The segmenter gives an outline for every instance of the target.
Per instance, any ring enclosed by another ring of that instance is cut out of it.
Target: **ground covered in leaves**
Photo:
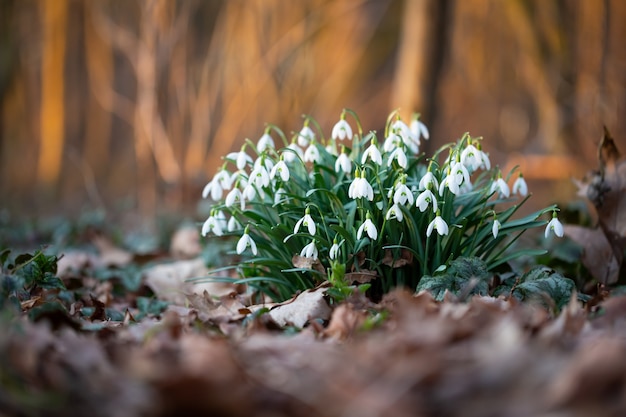
[[[124,249],[104,234],[90,233],[84,245],[52,255],[48,249],[19,256],[2,251],[2,309],[0,313],[0,416],[167,416],[172,415],[261,416],[624,416],[626,407],[626,297],[606,294],[585,306],[574,297],[558,314],[539,303],[519,302],[515,298],[471,296],[461,300],[449,294],[439,303],[429,294],[395,290],[376,303],[359,293],[338,304],[329,303],[326,286],[305,292],[287,303],[258,305],[242,287],[213,283],[194,283],[190,278],[206,276],[207,253],[200,245],[196,226],[180,228],[172,237],[169,251],[138,252]]]

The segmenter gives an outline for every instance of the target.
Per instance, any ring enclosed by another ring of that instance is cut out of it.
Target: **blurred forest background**
[[[211,179],[223,155],[238,148],[246,137],[257,141],[268,121],[288,132],[300,130],[303,113],[314,115],[328,134],[345,106],[357,111],[366,129],[382,130],[388,112],[399,107],[404,118],[418,110],[431,130],[431,140],[423,148],[427,153],[469,131],[473,136],[483,136],[493,162],[507,170],[519,163],[533,190],[545,193],[541,205],[572,199],[576,191],[571,181],[596,166],[596,149],[605,124],[626,152],[626,2],[621,0],[301,0],[0,0],[0,206],[3,218],[64,213],[71,215],[90,209],[139,213],[146,220],[161,212],[196,213],[202,187]]]

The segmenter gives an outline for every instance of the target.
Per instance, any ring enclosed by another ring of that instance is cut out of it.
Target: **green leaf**
[[[545,296],[549,297],[553,300],[556,307],[559,310],[569,302],[572,294],[576,289],[574,281],[547,267],[539,265],[535,267],[520,277],[520,278],[513,290],[513,295],[520,300],[524,301],[532,299],[536,299],[545,304]]]
[[[433,276],[423,276],[417,287],[417,291],[425,290],[431,292],[435,299],[442,300],[446,290],[451,292],[456,295],[463,291],[469,290],[468,294],[477,294],[486,295],[488,292],[488,287],[491,276],[484,261],[476,257],[461,257],[452,261],[449,267],[444,270],[442,274],[438,274]]]

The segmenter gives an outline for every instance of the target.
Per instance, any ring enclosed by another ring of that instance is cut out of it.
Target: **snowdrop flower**
[[[357,239],[361,239],[363,232],[366,232],[370,239],[375,240],[377,239],[378,233],[377,228],[371,220],[371,215],[369,210],[366,215],[366,220],[362,223],[357,232]]]
[[[252,164],[253,162],[252,158],[244,151],[242,150],[243,151],[229,153],[226,157],[227,160],[235,161],[237,168],[240,170],[244,169],[245,167],[248,163]]]
[[[359,171],[356,167],[354,180],[352,182],[349,187],[348,196],[353,199],[364,197],[371,201],[374,199],[373,189],[365,177],[365,170],[361,171],[359,177]]]
[[[235,216],[231,216],[227,224],[227,229],[229,232],[233,232],[241,229],[242,226],[236,218]]]
[[[245,185],[245,186],[242,191],[242,195],[244,199],[244,201],[250,201],[254,199],[256,197],[257,193],[257,189],[254,184],[254,182],[250,182]]]
[[[330,259],[336,259],[339,253],[340,247],[344,240],[343,239],[341,243],[338,243],[336,237],[335,237],[333,241],[333,245],[331,247],[329,251],[329,255]]]
[[[202,197],[205,198],[210,194],[212,200],[217,201],[221,199],[223,191],[231,188],[232,184],[230,173],[226,170],[222,168],[217,172],[213,178],[204,188],[202,192]]]
[[[242,236],[239,240],[237,244],[236,249],[237,254],[241,254],[245,251],[248,246],[251,248],[253,255],[257,255],[257,248],[256,244],[253,239],[249,235],[249,228],[247,225]]]
[[[404,169],[406,169],[408,162],[407,157],[402,147],[397,147],[391,154],[387,162],[387,166],[391,166],[392,163],[394,159],[397,160],[398,165]]]
[[[254,184],[257,188],[268,187],[270,183],[270,178],[269,174],[265,168],[261,164],[250,173],[249,181]]]
[[[269,129],[268,127],[257,143],[257,150],[260,154],[261,153],[267,149],[275,149],[275,145],[273,140],[271,136],[269,134]]]
[[[350,126],[345,119],[345,115],[343,112],[341,118],[334,126],[331,135],[332,139],[337,140],[335,139],[343,140],[345,139],[352,140],[353,134],[352,130]]]
[[[300,255],[302,257],[317,259],[318,257],[318,249],[316,248],[315,241],[313,238],[309,244],[308,244],[301,250]]]
[[[337,158],[335,162],[335,172],[340,173],[338,172],[342,171],[345,173],[350,173],[352,170],[352,162],[345,152],[345,147],[343,147],[341,153]]]
[[[402,144],[402,139],[399,135],[392,131],[389,134],[385,140],[383,144],[383,152],[384,152],[388,153],[393,151],[394,150]]]
[[[274,204],[277,205],[283,202],[284,201],[282,200],[287,198],[285,189],[281,187],[275,192],[274,197]]]
[[[430,204],[432,204],[433,212],[436,213],[438,209],[437,200],[435,196],[429,188],[419,194],[416,200],[416,206],[419,208],[420,212],[424,212]]]
[[[438,189],[439,188],[439,184],[436,178],[430,170],[420,179],[419,184],[419,189],[422,190],[428,189],[432,185],[434,189]]]
[[[502,178],[500,174],[497,179],[492,183],[492,185],[490,189],[490,193],[493,193],[497,191],[499,195],[499,197],[503,197],[508,198],[510,195],[510,191],[508,185]]]
[[[228,193],[225,199],[225,206],[228,208],[232,207],[235,203],[237,201],[239,201],[241,208],[241,210],[244,210],[245,206],[245,200],[241,190],[239,188],[235,187]]]
[[[314,139],[315,138],[315,134],[311,128],[309,127],[307,122],[305,122],[305,124],[298,134],[297,141],[299,146],[303,148],[308,146]]]
[[[260,156],[262,157],[257,158],[254,162],[253,169],[257,169],[258,167],[262,167],[268,172],[270,172],[274,165],[274,163],[271,158],[267,158],[264,154]]]
[[[387,220],[395,218],[398,222],[402,222],[403,220],[403,213],[400,207],[397,203],[396,203],[391,206],[387,212],[385,217]]]
[[[450,191],[455,195],[461,194],[459,184],[457,181],[457,177],[449,172],[446,176],[442,181],[439,186],[439,195],[442,197],[446,187],[447,186]]]
[[[307,227],[309,234],[313,237],[316,233],[316,225],[311,216],[310,215],[310,208],[307,206],[305,210],[305,214],[302,218],[298,220],[294,228],[294,234],[299,231],[301,225]]]
[[[497,238],[498,233],[500,228],[501,228],[501,223],[495,217],[493,223],[492,228],[492,232],[494,239]]]
[[[483,162],[481,157],[481,153],[475,146],[470,143],[465,147],[461,153],[461,164],[471,171],[475,171],[481,166]]]
[[[368,158],[372,160],[375,163],[380,166],[382,165],[382,156],[378,148],[377,139],[373,138],[370,143],[370,145],[364,152],[361,159],[361,164],[365,164]]]
[[[551,230],[557,237],[562,237],[564,233],[563,226],[557,217],[556,211],[553,211],[553,216],[549,223],[548,223],[546,228],[545,231],[545,238],[547,238]]]
[[[269,175],[272,180],[278,175],[283,182],[289,181],[290,176],[290,172],[288,167],[285,162],[282,155],[280,161],[275,165],[272,168]]]
[[[395,191],[393,197],[394,204],[412,205],[414,201],[414,197],[410,189],[406,185],[406,177],[403,177],[402,181],[396,185]]]
[[[513,194],[517,194],[524,197],[528,194],[528,188],[525,180],[522,173],[520,173],[518,177],[514,183],[512,188],[512,192]]]
[[[308,147],[305,152],[304,155],[304,162],[310,162],[317,163],[320,157],[320,155],[318,147],[317,147],[315,142],[312,142]]]
[[[289,151],[283,151],[281,155],[287,163],[293,162],[298,156],[301,160],[303,157],[303,152],[301,148],[295,143],[290,143],[292,144],[288,145],[286,149],[289,149]]]
[[[441,217],[439,212],[437,212],[436,218],[432,220],[428,226],[426,234],[428,238],[432,233],[433,229],[437,230],[438,234],[442,236],[448,234],[448,226],[446,222]]]
[[[481,160],[481,164],[479,168],[483,168],[485,170],[490,170],[491,166],[488,154],[482,151],[482,149],[480,143],[479,144],[478,142],[477,147],[479,154],[479,159]]]
[[[213,232],[217,236],[223,236],[222,222],[223,224],[222,219],[219,218],[215,210],[212,210],[210,215],[208,219],[204,223],[201,232],[202,236],[206,236],[209,232]]]
[[[418,145],[421,137],[427,140],[429,139],[429,131],[427,127],[424,123],[419,120],[419,114],[415,114],[410,124],[409,129],[413,136],[418,141]]]
[[[410,130],[408,126],[400,119],[396,119],[391,125],[389,130],[394,132],[401,137],[403,141],[405,141],[411,137],[412,135]]]
[[[455,162],[452,166],[450,170],[456,182],[459,186],[463,184],[466,184],[470,182],[470,177],[468,169],[460,162]]]

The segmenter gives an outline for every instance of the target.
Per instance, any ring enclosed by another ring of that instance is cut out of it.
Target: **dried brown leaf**
[[[397,268],[408,265],[412,264],[414,256],[412,252],[407,249],[401,249],[399,257],[396,257],[395,250],[385,249],[385,254],[381,262],[385,265],[389,266],[393,268]]]
[[[579,244],[583,249],[582,257],[581,259],[583,264],[592,275],[594,279],[603,284],[611,284],[617,282],[619,271],[619,265],[616,260],[611,247],[603,231],[598,228],[594,229],[573,225],[564,225],[564,234]]]

